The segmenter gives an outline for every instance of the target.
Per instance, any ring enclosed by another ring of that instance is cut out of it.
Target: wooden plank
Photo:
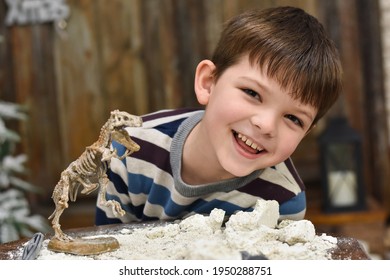
[[[0,24],[0,99],[4,101],[15,102],[14,87],[13,79],[12,74],[12,57],[10,53],[12,49],[10,37],[10,28],[4,24]],[[0,1],[0,22],[5,22],[7,11],[5,1]]]
[[[178,70],[180,74],[178,81],[180,81],[180,88],[182,92],[183,99],[179,105],[181,107],[190,107],[199,106],[196,100],[193,83],[197,64],[202,60],[210,57],[211,52],[207,44],[206,31],[207,28],[205,24],[207,21],[207,17],[205,13],[206,8],[203,1],[190,0],[192,1],[177,1],[177,5],[175,5],[175,13],[180,15],[175,23],[175,30],[177,38],[177,48]]]
[[[143,54],[143,62],[145,66],[145,73],[148,87],[146,88],[148,96],[148,107],[151,111],[160,108],[160,109],[165,107],[164,92],[164,86],[161,75],[163,70],[160,61],[160,55],[159,27],[161,23],[161,18],[162,16],[160,12],[164,3],[157,1],[142,1],[141,3],[140,12],[141,16],[140,18],[143,22],[141,26],[142,30]]]
[[[140,42],[140,21],[140,17],[131,18],[139,13],[139,1],[130,1],[116,0],[110,2],[109,6],[106,1],[98,1],[96,10],[97,14],[96,17],[105,20],[97,22],[97,27],[99,31],[99,41],[101,62],[102,92],[109,110],[118,109],[127,111],[134,114],[138,114],[145,113],[147,101],[146,82],[144,77],[139,77],[142,72],[134,76],[136,60],[140,60],[140,49],[142,42]],[[139,89],[143,88],[142,91],[136,91],[135,84],[144,83],[137,88]]]
[[[53,174],[58,171],[60,157],[53,157],[53,148],[61,144],[58,131],[54,128],[58,127],[58,119],[56,113],[56,98],[54,89],[55,79],[52,66],[53,64],[50,27],[46,25],[35,25],[30,27],[20,26],[10,27],[11,31],[12,61],[13,76],[15,88],[15,102],[26,105],[28,109],[28,120],[21,123],[21,129],[23,148],[24,152],[28,155],[29,159],[27,166],[31,173],[29,177],[31,182],[38,186],[44,186],[46,190],[46,183],[51,187],[54,179]]]
[[[212,1],[204,1],[204,15],[207,27],[205,31],[205,36],[207,44],[207,49],[206,58],[210,59],[220,37],[220,34],[223,28],[224,20],[224,16],[222,7],[226,1],[222,0],[216,0]]]
[[[381,42],[381,30],[380,23],[378,19],[380,13],[377,1],[359,1],[357,4],[357,23],[360,33],[360,44],[362,47],[362,64],[363,62],[362,74],[365,78],[365,84],[364,88],[365,94],[364,108],[361,111],[365,118],[367,125],[365,138],[368,148],[366,155],[369,169],[370,181],[367,187],[371,194],[384,203],[390,214],[390,178],[388,175],[390,172],[390,167],[388,129],[387,119],[383,117],[387,114],[385,98],[383,64]]]
[[[186,89],[183,86],[183,81],[185,78],[186,73],[182,73],[180,67],[180,34],[178,34],[178,18],[180,21],[180,15],[177,10],[176,3],[170,1],[168,4],[167,1],[160,6],[161,16],[159,20],[158,37],[157,39],[158,43],[160,60],[156,62],[161,64],[159,76],[161,77],[163,86],[162,90],[165,97],[163,102],[161,105],[165,108],[174,108],[181,107],[185,98]],[[185,3],[181,1],[178,3]],[[157,109],[162,109],[158,107]]]
[[[142,29],[143,19],[140,12],[141,6],[141,0],[131,1],[132,6],[129,10],[129,31],[131,35],[131,39],[132,67],[132,78],[134,82],[132,90],[134,91],[134,102],[136,110],[135,111],[138,115],[144,114],[149,112],[149,96],[147,93],[147,85],[148,83],[145,70],[148,66],[143,63],[144,54],[142,36]]]
[[[85,0],[80,1],[67,1],[71,9],[71,16],[64,36],[57,35],[54,42],[55,54],[55,63],[56,75],[58,79],[57,91],[58,97],[61,137],[64,141],[61,150],[64,158],[63,167],[64,168],[84,151],[85,147],[97,140],[101,127],[105,122],[109,116],[105,97],[102,92],[103,84],[101,69],[101,63],[99,55],[99,36],[96,24],[101,20],[96,13],[96,8],[97,2]]]

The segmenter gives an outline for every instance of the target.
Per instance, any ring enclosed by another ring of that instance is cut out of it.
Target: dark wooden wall
[[[34,198],[37,204],[51,204],[50,196],[62,170],[82,153],[85,147],[96,141],[101,127],[113,109],[122,109],[134,114],[142,114],[161,109],[197,105],[193,91],[193,78],[196,65],[201,59],[209,58],[218,39],[222,24],[230,17],[247,9],[287,5],[298,6],[318,17],[338,44],[342,56],[345,75],[345,96],[333,110],[345,113],[353,126],[363,135],[364,145],[366,185],[369,193],[380,198],[389,193],[388,175],[390,170],[380,55],[377,1],[339,0],[322,1],[318,0],[225,0],[67,0],[71,13],[65,30],[59,30],[51,23],[9,26],[4,24],[7,8],[4,1],[0,1],[0,99],[24,104],[28,106],[29,120],[18,127],[23,139],[20,150],[28,155],[29,181],[44,189],[44,196]],[[318,157],[317,136],[326,120],[306,138],[293,157],[303,178],[309,185],[318,183],[320,175]]]
[[[338,104],[334,108],[333,112],[337,111],[341,112],[347,117],[350,124],[362,135],[363,145],[363,172],[367,194],[379,200],[390,213],[390,196],[389,133],[387,123],[388,116],[386,106],[384,89],[381,41],[380,14],[378,1],[360,0],[331,1],[321,1],[320,10],[326,19],[324,23],[337,44],[341,55],[344,72],[344,93]]]

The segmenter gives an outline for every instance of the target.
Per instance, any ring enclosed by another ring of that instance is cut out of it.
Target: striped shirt
[[[208,214],[215,208],[224,210],[227,216],[239,211],[252,211],[258,199],[275,200],[279,202],[281,219],[286,218],[298,220],[303,218],[306,210],[306,204],[305,187],[290,159],[275,166],[255,171],[249,175],[203,185],[188,185],[181,178],[181,162],[183,145],[187,136],[192,129],[202,118],[204,111],[199,109],[176,109],[159,111],[142,117],[144,122],[141,128],[126,128],[132,139],[140,145],[141,149],[122,160],[112,158],[108,170],[109,182],[106,194],[107,200],[117,200],[127,213],[121,217],[115,217],[111,208],[99,205],[99,197],[96,210],[96,225],[160,219],[165,220],[184,218],[195,213]],[[125,151],[124,147],[114,141],[113,145],[117,150],[118,155],[123,155]]]

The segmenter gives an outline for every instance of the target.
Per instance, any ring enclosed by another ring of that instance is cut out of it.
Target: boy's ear
[[[214,80],[213,73],[215,68],[215,64],[212,61],[208,60],[202,60],[198,65],[196,69],[195,77],[194,86],[195,93],[198,101],[201,105],[207,105],[208,103],[211,92],[212,86],[214,82]]]

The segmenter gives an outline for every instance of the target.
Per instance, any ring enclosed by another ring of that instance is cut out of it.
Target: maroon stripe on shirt
[[[155,165],[162,170],[172,175],[172,172],[170,162],[170,152],[150,142],[142,140],[138,138],[132,136],[132,138],[136,143],[142,147],[140,150],[132,154],[131,157],[143,160],[151,163]]]
[[[294,193],[286,189],[281,186],[259,178],[256,179],[244,186],[236,190],[252,195],[260,197],[266,200],[271,200],[269,199],[276,200],[280,204],[296,196]]]
[[[292,158],[289,158],[284,162],[291,174],[294,178],[296,182],[299,186],[302,191],[305,191],[306,189],[305,185],[301,178],[300,178],[296,169],[291,159]]]
[[[165,111],[160,111],[142,116],[143,121],[148,121],[160,118],[178,115],[186,113],[195,111],[202,110],[201,108],[182,108],[180,109],[171,110]]]

